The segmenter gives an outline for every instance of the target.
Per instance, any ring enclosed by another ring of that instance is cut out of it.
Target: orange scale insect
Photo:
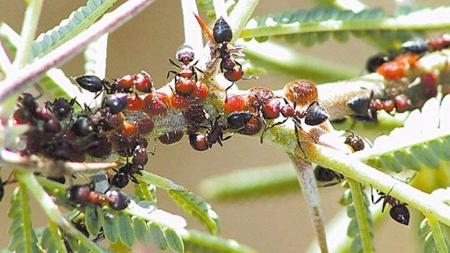
[[[160,92],[156,92],[152,94],[148,94],[144,99],[144,107],[143,109],[145,113],[151,116],[161,116],[166,114],[170,105],[170,99],[168,95],[164,93]]]
[[[244,97],[239,95],[231,95],[225,100],[224,109],[225,111],[229,113],[239,111],[243,111],[247,109],[246,102]]]
[[[144,105],[144,100],[135,93],[127,97],[127,105],[126,109],[132,111],[139,111],[143,109]]]
[[[297,105],[303,106],[308,105],[315,101],[317,101],[318,97],[318,91],[315,83],[308,80],[301,79],[297,80],[293,80],[284,85],[284,95],[286,99],[293,103]]]
[[[393,62],[387,62],[383,64],[377,69],[377,73],[381,75],[386,79],[392,80],[399,79],[405,76],[406,71],[405,69],[405,65],[396,61],[391,61]]]

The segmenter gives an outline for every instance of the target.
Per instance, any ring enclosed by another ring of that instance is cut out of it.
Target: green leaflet
[[[433,234],[429,225],[426,218],[425,217],[420,224],[418,232],[419,237],[423,238],[424,239],[422,252],[427,253],[439,253],[433,237]],[[450,248],[449,245],[448,239],[444,238],[447,249]]]
[[[159,249],[163,250],[167,249],[167,243],[162,230],[160,226],[158,224],[154,223],[149,223],[148,225],[152,241]]]
[[[58,252],[60,253],[67,252],[61,235],[59,229],[57,225],[53,223],[52,223],[48,226],[50,227],[45,228],[40,239],[40,244],[43,249],[46,249],[46,252]]]
[[[216,17],[212,0],[198,0],[196,1],[199,9],[199,11],[206,13],[206,16],[211,20],[215,20],[216,18]]]
[[[240,244],[233,240],[225,239],[196,231],[194,230],[190,230],[185,234],[182,235],[185,249],[185,252],[200,253],[255,253],[256,251],[244,245]]]
[[[13,220],[9,229],[9,233],[11,236],[11,240],[8,249],[12,251],[28,253],[36,253],[40,252],[40,251],[37,245],[38,241],[36,235],[33,230],[31,220],[31,216],[29,204],[29,200],[25,186],[19,183],[18,187],[14,191],[13,196],[11,202],[11,208],[7,216]]]
[[[133,230],[133,226],[132,225],[130,216],[124,213],[116,213],[117,218],[118,222],[118,231],[119,237],[121,242],[127,246],[130,247],[132,246],[134,241],[135,241]]]
[[[220,231],[220,225],[218,220],[218,216],[216,212],[212,210],[211,206],[205,201],[201,198],[193,193],[187,190],[181,190],[183,191],[175,190],[169,190],[168,192],[170,197],[174,200],[176,204],[188,213],[198,218],[205,224],[206,224],[211,234],[217,235]]]
[[[103,231],[106,238],[107,239],[112,243],[116,243],[118,240],[118,233],[119,235],[118,228],[118,220],[116,216],[111,217],[110,215],[106,215],[104,218],[103,227]]]
[[[299,42],[306,46],[311,46],[317,43],[322,43],[328,40],[331,34],[338,42],[343,42],[347,40],[350,34],[359,38],[368,38],[383,47],[397,47],[403,42],[415,34],[413,32],[435,29],[445,29],[450,27],[450,22],[444,20],[444,16],[440,19],[439,25],[433,26],[429,24],[417,26],[411,25],[407,25],[406,19],[413,21],[426,16],[433,15],[433,11],[438,15],[445,15],[444,12],[450,12],[450,8],[445,10],[441,8],[433,10],[414,10],[410,13],[399,16],[389,16],[381,9],[367,9],[357,12],[324,7],[317,7],[317,8],[293,11],[285,11],[274,15],[270,15],[262,17],[257,17],[250,21],[246,28],[241,31],[240,38],[249,39],[254,38],[258,40],[265,40],[269,37],[282,38],[293,43]]]
[[[145,220],[135,217],[132,218],[133,224],[134,232],[136,239],[140,241],[141,243],[148,244],[151,242],[151,235],[149,229]]]
[[[94,236],[94,237],[98,235],[102,226],[103,222],[103,212],[101,207],[97,205],[93,206],[87,206],[85,210],[85,221],[86,227],[90,235]]]
[[[143,181],[148,184],[152,184],[159,188],[166,190],[184,190],[186,189],[182,186],[177,184],[168,179],[163,177],[146,171],[142,171],[142,175],[136,175],[139,180],[139,181]]]
[[[90,26],[106,12],[109,10],[116,0],[89,0],[86,4],[70,14],[68,18],[60,22],[60,24],[52,29],[42,34],[40,34],[34,43],[32,49],[34,57],[41,57],[66,41],[72,38]]]
[[[178,253],[183,253],[184,251],[184,246],[183,242],[181,238],[177,233],[176,231],[171,228],[167,228],[164,232],[164,236],[166,240],[168,246],[173,252]]]

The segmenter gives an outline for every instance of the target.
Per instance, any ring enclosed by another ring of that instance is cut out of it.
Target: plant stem
[[[325,32],[340,32],[363,31],[369,32],[372,31],[398,31],[405,30],[420,31],[441,30],[450,28],[450,20],[446,19],[450,14],[450,8],[443,8],[435,9],[432,11],[428,10],[418,11],[414,13],[397,17],[360,21],[362,20],[348,20],[344,21],[338,20],[334,21],[332,20],[320,22],[304,23],[295,22],[286,24],[278,24],[275,26],[262,26],[254,28],[248,28],[242,29],[240,36],[243,38],[250,38],[271,36],[293,34],[301,34]],[[434,19],[428,19],[426,18],[431,15],[437,18]]]
[[[34,175],[30,172],[16,171],[16,176],[18,181],[26,186],[27,188],[34,196],[39,204],[42,208],[49,219],[60,227],[68,233],[73,236],[82,243],[93,252],[103,253],[103,251],[93,242],[86,237],[79,231],[68,222],[63,216],[58,207],[51,198],[45,191],[36,179]]]
[[[426,216],[427,222],[431,230],[433,238],[436,248],[439,253],[448,253],[448,246],[445,239],[444,234],[439,223],[433,215],[428,215]]]
[[[251,41],[244,44],[246,47],[244,51],[247,57],[251,60],[256,62],[264,67],[268,67],[272,70],[276,70],[280,72],[297,78],[302,77],[302,78],[314,80],[318,82],[338,80],[347,79],[355,77],[359,74],[360,70],[353,67],[326,61],[319,58],[297,53],[296,51],[277,43],[269,42],[259,43],[255,41]]]
[[[195,18],[194,13],[198,15],[198,10],[196,0],[180,0],[182,9],[183,17],[183,21],[185,44],[190,46],[195,50],[193,51],[199,54],[203,48],[203,43],[202,32]]]
[[[13,67],[17,70],[20,69],[28,63],[30,62],[32,56],[31,53],[32,45],[35,35],[37,28],[42,6],[44,0],[32,0],[28,1],[28,5],[26,10],[21,33],[22,42],[18,49],[16,56],[13,63]]]
[[[319,245],[322,253],[327,253],[328,251],[323,216],[320,206],[320,196],[318,190],[311,163],[301,158],[292,156],[290,157],[296,168],[298,178],[305,201],[308,206],[309,212],[312,219]]]
[[[350,187],[353,203],[355,209],[358,226],[362,244],[363,252],[368,253],[374,252],[374,249],[371,234],[371,230],[369,224],[368,210],[366,207],[364,197],[364,193],[361,188],[361,184],[357,182],[352,179],[347,179]]]
[[[21,72],[16,75],[7,77],[0,85],[2,89],[0,92],[0,102],[2,102],[11,95],[19,92],[25,85],[30,84],[51,68],[60,65],[68,60],[85,48],[90,43],[104,34],[109,32],[117,28],[136,15],[152,2],[154,0],[128,0],[116,9],[103,17],[89,28],[75,37],[60,46],[50,53],[24,68]]]
[[[6,52],[4,47],[3,46],[1,40],[0,42],[0,72],[2,72],[6,77],[6,73],[9,73],[12,69],[12,65]]]
[[[229,18],[233,32],[236,35],[241,33],[242,28],[246,25],[248,21],[251,17],[255,9],[259,2],[259,0],[240,0],[235,6],[229,16]],[[233,38],[232,42],[236,40],[239,36],[233,36]]]
[[[325,167],[330,168],[365,185],[371,185],[375,188],[385,193],[390,192],[389,194],[397,199],[401,202],[405,202],[409,205],[422,212],[425,216],[432,215],[445,224],[450,225],[450,207],[439,201],[435,198],[394,178],[375,169],[361,162],[351,155],[347,155],[330,148],[318,145],[311,145],[311,150],[308,150],[307,154],[311,161]]]

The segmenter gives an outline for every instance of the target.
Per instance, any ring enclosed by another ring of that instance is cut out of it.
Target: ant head
[[[181,45],[177,51],[176,56],[177,60],[181,62],[185,65],[189,64],[191,62],[195,59],[195,54],[193,49],[191,46],[184,44],[182,46]]]

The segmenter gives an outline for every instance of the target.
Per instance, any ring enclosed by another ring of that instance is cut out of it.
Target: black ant
[[[80,106],[76,100],[75,98],[74,98],[69,101],[67,99],[60,97],[62,98],[57,98],[52,102],[49,101],[45,102],[46,107],[52,112],[53,112],[58,119],[61,120],[65,119],[72,115],[73,111],[73,107],[76,103]]]
[[[212,147],[214,143],[219,143],[220,146],[224,146],[222,142],[231,138],[231,136],[224,137],[224,131],[227,126],[221,123],[219,120],[221,116],[219,115],[214,121],[210,121],[210,125],[207,129],[206,133],[190,133],[189,138],[191,146],[196,150],[200,151],[204,151]]]
[[[342,182],[343,178],[345,177],[341,174],[329,169],[319,165],[317,165],[314,169],[314,174],[317,181],[322,182],[328,182],[320,187],[323,187],[332,186]]]
[[[409,224],[410,216],[409,210],[406,203],[402,203],[395,198],[389,195],[393,188],[387,193],[387,194],[377,190],[377,191],[380,196],[377,200],[374,201],[372,186],[371,188],[371,200],[373,204],[376,204],[383,200],[382,208],[382,212],[384,211],[386,204],[390,204],[391,206],[389,213],[392,219],[402,224],[407,225]]]
[[[351,133],[349,136],[347,136],[344,143],[352,147],[353,151],[355,152],[363,150],[365,147],[364,141],[361,137],[357,135],[352,131],[350,130],[346,130]]]

